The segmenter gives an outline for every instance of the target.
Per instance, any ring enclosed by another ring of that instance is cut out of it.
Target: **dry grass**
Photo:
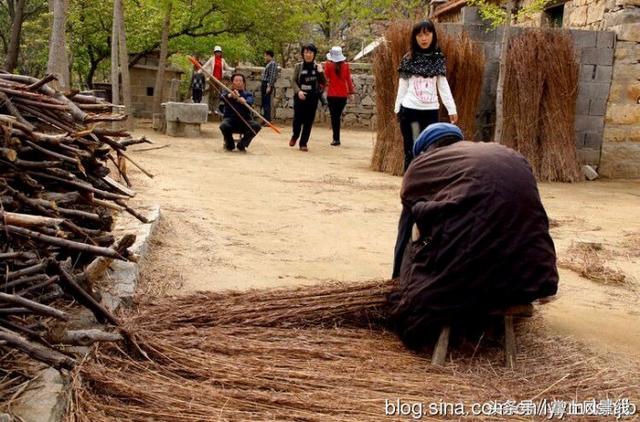
[[[621,270],[612,268],[607,265],[607,261],[613,258],[613,254],[609,251],[605,250],[601,244],[595,243],[574,242],[567,251],[566,256],[558,261],[558,266],[569,269],[590,280],[607,284],[619,285],[625,284],[629,281],[626,276]]]
[[[398,85],[398,68],[402,58],[410,48],[409,35],[414,22],[408,21],[398,21],[391,24],[385,33],[386,42],[377,48],[373,61],[376,90],[377,127],[377,138],[372,158],[371,169],[395,175],[403,175],[404,154],[402,137],[394,108]],[[468,139],[475,139],[476,114],[482,86],[478,81],[482,81],[484,70],[484,51],[471,41],[465,32],[454,36],[439,31],[438,38],[440,46],[447,59],[447,76],[457,107],[460,126]],[[445,110],[441,107],[442,120],[448,121]]]
[[[626,254],[631,257],[640,257],[640,232],[633,232],[631,233],[626,233],[625,238],[622,243],[622,247],[623,247]]]
[[[392,287],[389,283],[374,282],[363,285],[337,285],[291,290],[200,294],[181,298],[180,303],[171,297],[142,306],[128,321],[129,328],[137,327],[152,360],[134,360],[115,345],[102,344],[74,373],[72,403],[66,421],[104,421],[119,420],[142,421],[199,421],[230,420],[371,421],[384,419],[384,399],[420,402],[482,402],[493,400],[620,398],[627,397],[637,400],[640,389],[640,373],[636,367],[612,368],[602,361],[586,354],[584,349],[566,339],[547,336],[539,320],[518,326],[520,346],[517,371],[507,371],[502,366],[502,349],[486,339],[477,347],[454,347],[448,363],[442,368],[430,366],[429,356],[408,352],[396,337],[384,329],[384,296]]]
[[[572,40],[568,33],[555,30],[530,30],[510,40],[508,46],[503,105],[504,126],[503,139],[504,144],[522,153],[529,162],[537,179],[543,181],[575,182],[583,179],[579,168],[575,143],[574,121],[578,81],[578,66],[575,61]]]

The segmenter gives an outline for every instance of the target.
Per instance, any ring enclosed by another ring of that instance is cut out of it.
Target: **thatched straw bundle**
[[[451,88],[458,112],[458,125],[462,130],[467,140],[480,140],[480,134],[476,132],[476,118],[482,87],[485,63],[484,53],[482,48],[471,40],[465,31],[453,37],[441,31],[438,34],[439,44],[447,60],[447,79]],[[448,121],[448,115],[445,108],[441,106],[440,113],[442,121]]]
[[[384,35],[386,41],[378,46],[373,61],[373,67],[376,91],[377,137],[372,158],[372,169],[394,175],[402,175],[404,163],[403,141],[397,117],[394,111],[394,106],[398,88],[398,68],[402,58],[410,48],[409,34],[411,33],[412,21],[398,21],[391,24]]]
[[[376,90],[377,128],[377,138],[372,159],[372,169],[396,175],[402,175],[404,158],[402,137],[396,115],[393,110],[398,88],[398,69],[401,59],[410,49],[410,35],[413,23],[409,21],[399,21],[390,25],[385,34],[385,42],[378,47],[373,61]],[[438,42],[447,60],[447,77],[457,106],[460,126],[468,139],[475,138],[476,114],[481,91],[484,69],[484,52],[476,46],[464,32],[455,36],[449,35],[438,29]],[[448,121],[446,110],[441,106],[441,120]]]
[[[507,55],[503,105],[504,126],[503,143],[519,151],[528,159],[538,180],[545,181],[575,182],[582,179],[577,160],[574,125],[575,115],[575,105],[578,83],[578,66],[575,61],[571,37],[567,33],[554,30],[529,30],[509,41]]]
[[[449,363],[444,368],[432,367],[427,356],[408,352],[395,336],[374,323],[367,328],[353,328],[365,325],[359,316],[377,314],[391,285],[375,282],[357,288],[341,285],[285,291],[244,293],[200,294],[182,299],[180,305],[171,297],[144,308],[128,322],[131,327],[138,326],[151,361],[131,359],[118,346],[101,344],[74,374],[72,402],[66,421],[205,421],[232,420],[369,421],[385,419],[385,400],[424,403],[460,402],[469,405],[473,402],[552,399],[577,400],[627,397],[637,401],[640,384],[637,368],[610,368],[565,339],[549,338],[537,322],[518,327],[521,344],[517,371],[501,370],[502,350],[486,340],[455,347]],[[492,420],[496,417],[482,416],[475,420]],[[531,420],[513,415],[510,420]],[[430,420],[425,406],[424,420]],[[350,311],[341,312],[341,303]],[[356,315],[353,324],[348,315]],[[363,292],[370,295],[366,302]],[[243,321],[243,311],[249,316]]]

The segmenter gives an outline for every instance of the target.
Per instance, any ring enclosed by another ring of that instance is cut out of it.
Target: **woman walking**
[[[320,64],[315,62],[315,58],[317,53],[317,49],[313,43],[302,46],[301,53],[303,57],[303,61],[296,64],[293,74],[292,81],[294,96],[293,134],[288,146],[294,147],[300,137],[300,142],[299,147],[301,151],[308,151],[307,143],[309,139],[317,108],[320,95],[326,82],[324,71]]]
[[[407,169],[413,157],[413,142],[428,125],[438,122],[439,98],[447,109],[451,123],[456,123],[458,119],[456,107],[446,76],[446,60],[437,43],[437,35],[432,20],[426,20],[415,25],[411,33],[411,49],[402,59],[399,69],[399,82],[394,111],[398,116],[404,143],[404,169]]]
[[[341,145],[340,136],[341,117],[347,102],[348,97],[354,94],[354,88],[349,67],[341,47],[335,45],[327,55],[327,61],[324,66],[327,83],[327,97],[330,114],[333,137],[331,144],[333,146],[337,146]]]

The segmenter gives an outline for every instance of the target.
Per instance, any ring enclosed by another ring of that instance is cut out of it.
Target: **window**
[[[146,91],[147,96],[154,96],[154,87],[148,87],[147,86]]]
[[[560,3],[562,4],[558,4],[545,8],[544,14],[546,18],[549,27],[562,27],[563,25],[564,3]]]

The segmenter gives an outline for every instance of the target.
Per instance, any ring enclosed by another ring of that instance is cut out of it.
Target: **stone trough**
[[[201,124],[207,122],[209,110],[207,104],[201,103],[197,104],[193,103],[168,102],[161,104],[165,107],[166,134],[170,136],[179,137],[186,137],[191,138],[200,136],[201,128]]]

